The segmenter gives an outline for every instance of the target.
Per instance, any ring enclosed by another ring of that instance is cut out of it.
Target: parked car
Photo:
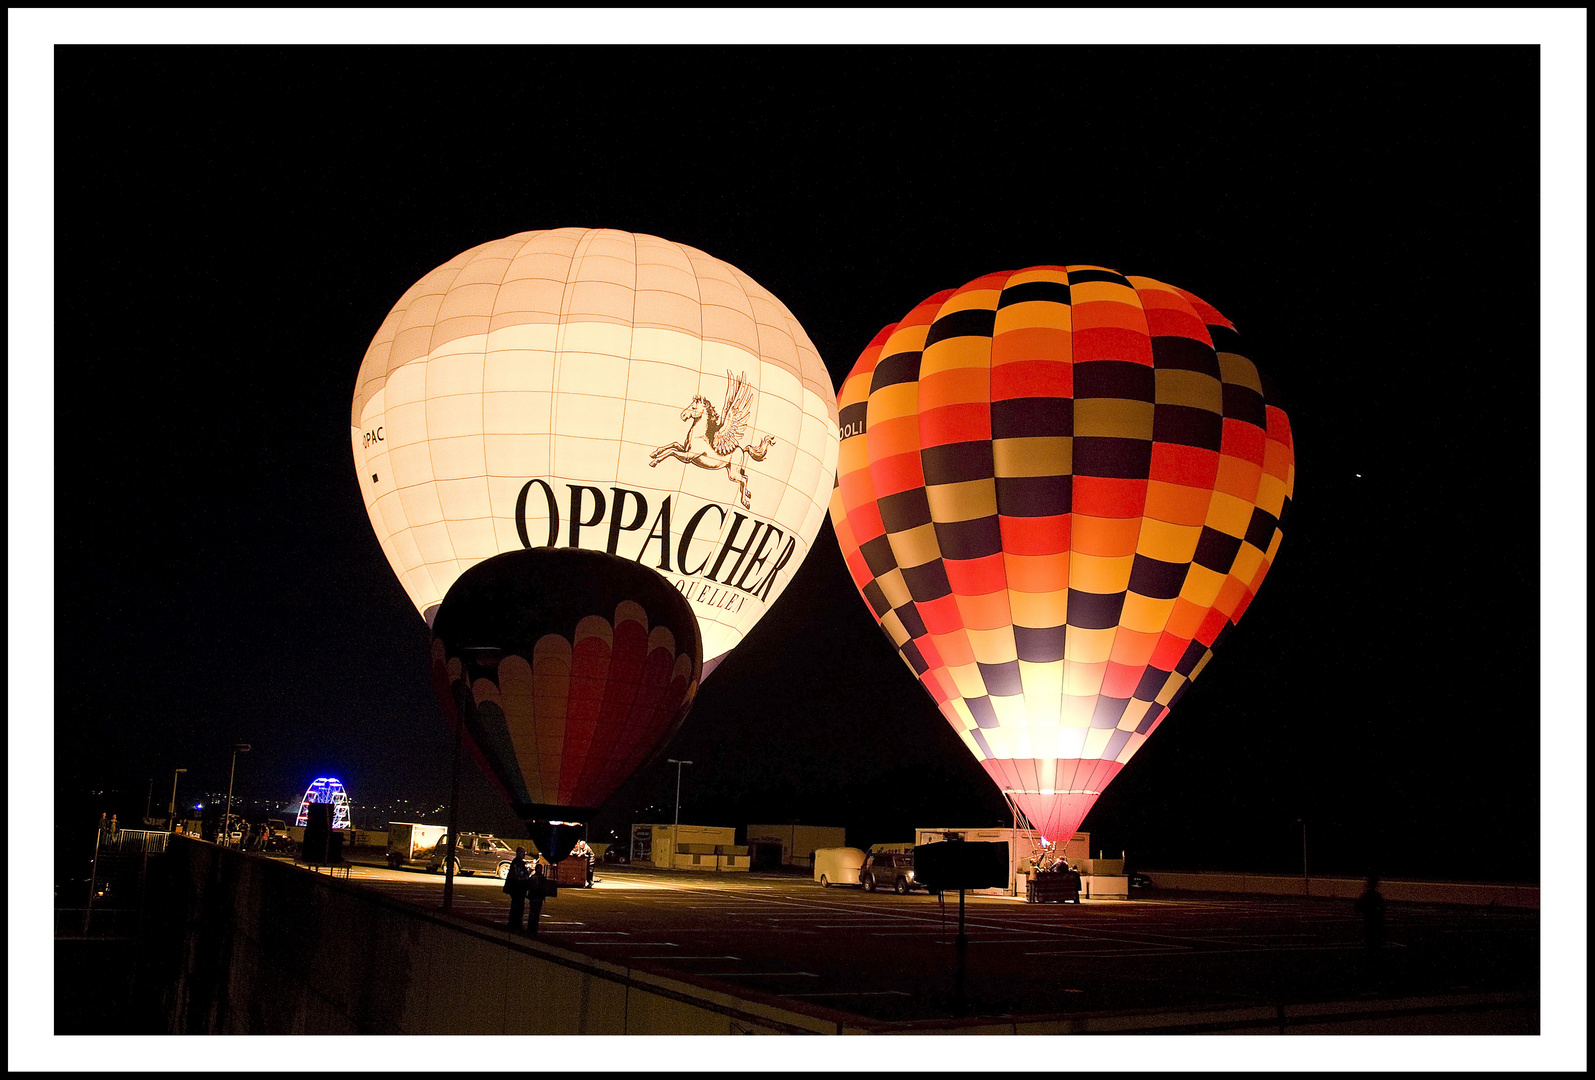
[[[908,853],[882,852],[868,855],[859,871],[859,879],[865,890],[870,892],[889,888],[899,894],[905,894],[914,889],[926,887],[915,879],[913,855]]]
[[[455,872],[463,874],[488,873],[504,878],[514,857],[514,850],[503,841],[489,834],[461,833],[457,842],[455,854]],[[443,872],[447,850],[447,839],[439,840],[428,865],[428,870],[434,873]]]
[[[1129,887],[1144,889],[1150,889],[1155,887],[1154,882],[1146,874],[1137,872],[1131,872],[1127,875]]]

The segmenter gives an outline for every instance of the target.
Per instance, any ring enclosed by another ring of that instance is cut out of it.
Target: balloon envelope
[[[1277,552],[1294,482],[1294,446],[1286,414],[1268,396],[1231,323],[1196,295],[1160,282],[1093,266],[1043,266],[989,275],[929,298],[870,342],[838,394],[842,441],[830,512],[849,571],[877,620],[969,749],[1044,836],[1067,839],[1108,784],[1150,736],[1255,596]]]
[[[431,659],[432,681],[451,725],[463,720],[465,743],[520,817],[543,822],[587,819],[621,783],[663,749],[683,721],[701,679],[701,641],[689,603],[654,571],[599,551],[539,548],[501,554],[470,567],[451,587],[434,620]]]
[[[836,406],[829,375],[802,327],[780,301],[735,267],[695,249],[652,236],[609,230],[569,228],[515,234],[462,252],[418,281],[396,303],[367,349],[353,398],[350,436],[361,492],[377,537],[402,585],[429,625],[447,589],[466,568],[497,553],[538,546],[580,547],[614,554],[662,573],[691,603],[700,623],[709,670],[737,644],[782,592],[805,557],[823,518],[837,453]]]

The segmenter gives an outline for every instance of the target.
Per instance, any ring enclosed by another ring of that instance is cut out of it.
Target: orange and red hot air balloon
[[[1210,659],[1217,644],[1245,612],[1277,554],[1294,483],[1294,450],[1287,416],[1268,396],[1230,321],[1194,294],[1149,278],[1081,264],[991,274],[933,296],[876,335],[837,395],[842,441],[830,513],[849,572],[885,632],[985,770],[1045,837],[1065,840]]]

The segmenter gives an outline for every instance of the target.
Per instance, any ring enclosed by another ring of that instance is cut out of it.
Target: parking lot
[[[1364,954],[1361,923],[1348,901],[1139,892],[1128,901],[1096,900],[1077,905],[1027,904],[1010,897],[973,895],[966,898],[964,974],[958,978],[958,896],[897,895],[821,885],[791,874],[712,874],[601,866],[594,889],[564,888],[544,908],[540,940],[581,954],[747,996],[848,1014],[910,1031],[968,1016],[1019,1018],[1059,1015],[1279,1006],[1358,1001],[1377,1012],[1380,1002],[1442,997],[1457,1002],[1509,994],[1531,1003],[1453,1022],[1482,1031],[1533,1031],[1539,967],[1538,911],[1392,903],[1386,919],[1386,945],[1373,969]],[[441,904],[442,877],[419,871],[355,865],[350,880],[433,911]],[[487,926],[503,926],[509,902],[495,877],[456,878],[455,914]]]

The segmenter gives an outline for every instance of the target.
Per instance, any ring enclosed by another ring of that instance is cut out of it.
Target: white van
[[[833,885],[860,885],[860,871],[865,859],[865,852],[860,849],[851,847],[817,849],[814,854],[813,879],[821,883],[824,888]]]

